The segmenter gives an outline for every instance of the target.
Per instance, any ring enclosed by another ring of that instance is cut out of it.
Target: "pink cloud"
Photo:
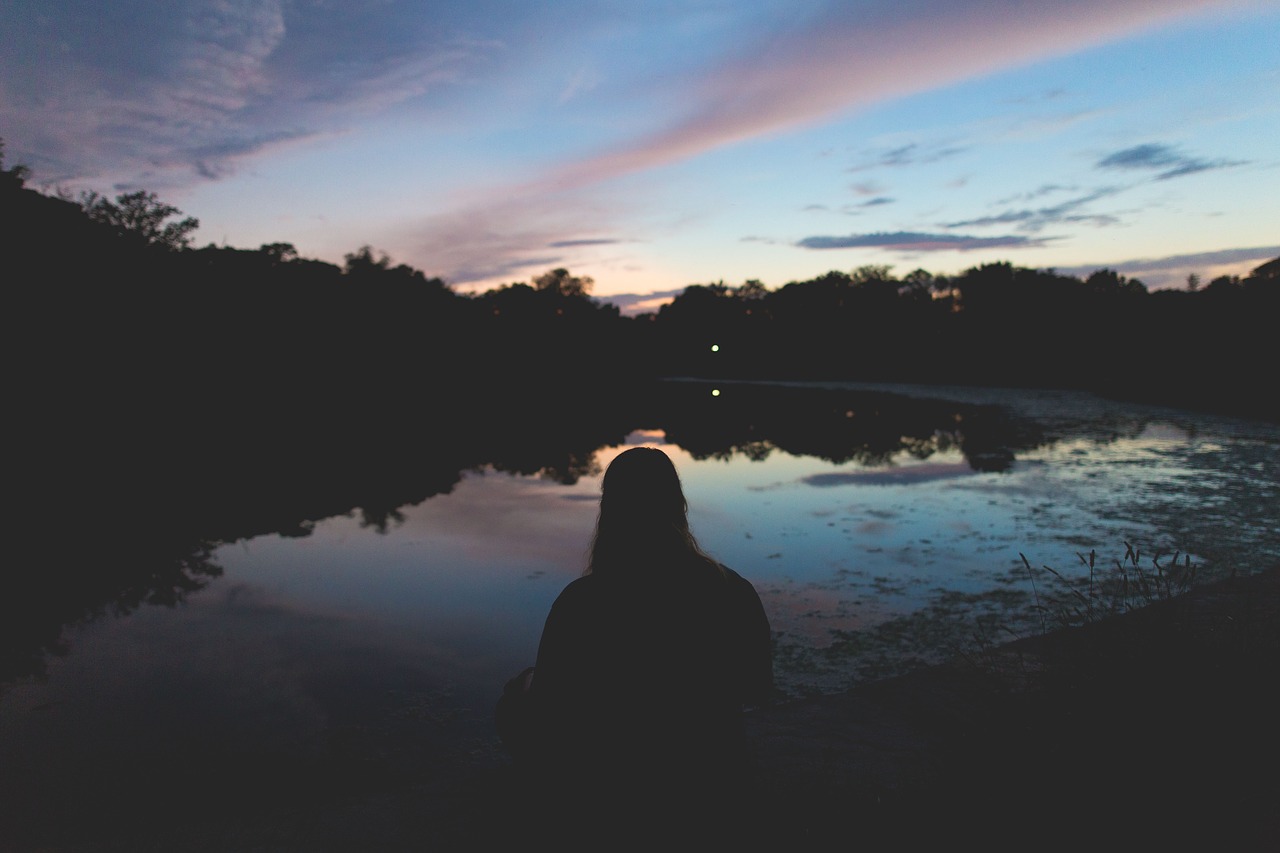
[[[1226,4],[1209,0],[1043,0],[983,0],[961,3],[947,0],[919,3],[837,4],[804,27],[749,46],[742,54],[683,90],[685,119],[636,142],[563,167],[528,189],[555,190],[573,188],[691,157],[721,146],[822,121],[884,99],[920,91],[1045,58],[1066,54],[1211,9],[1221,11]]]
[[[425,225],[416,243],[456,281],[479,281],[499,271],[470,266],[465,259],[480,256],[509,273],[532,268],[528,259],[536,252],[535,264],[545,264],[548,244],[599,225],[583,192],[611,179],[672,163],[744,140],[815,124],[886,99],[950,84],[983,74],[1079,50],[1211,9],[1220,12],[1226,4],[1207,0],[996,0],[904,2],[891,0],[867,4],[835,4],[802,26],[744,46],[740,52],[697,80],[682,79],[665,100],[678,102],[677,119],[663,128],[589,157],[555,167],[520,186],[497,186],[475,191],[464,212]],[[554,225],[544,220],[531,229],[528,214],[535,205],[556,212]],[[920,248],[945,248],[931,240]]]

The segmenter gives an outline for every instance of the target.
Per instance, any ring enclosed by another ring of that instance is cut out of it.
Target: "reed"
[[[1030,617],[1015,621],[1025,630],[1021,632],[1008,622],[996,625],[975,622],[966,648],[953,649],[957,657],[981,672],[998,676],[1005,687],[1018,692],[1042,681],[1046,661],[1039,654],[1030,654],[1016,642],[1037,635],[1045,637],[1062,630],[1099,622],[1158,602],[1178,599],[1196,586],[1199,570],[1189,555],[1176,551],[1170,556],[1158,552],[1144,557],[1142,549],[1124,540],[1124,555],[1105,568],[1095,550],[1077,554],[1082,570],[1074,575],[1043,564],[1037,570],[1025,554],[1019,553],[1031,591]]]
[[[1048,581],[1037,584],[1036,571],[1025,554],[1019,553],[1030,580],[1033,596],[1033,611],[1038,615],[1042,632],[1094,622],[1160,601],[1178,598],[1196,585],[1198,569],[1189,556],[1175,551],[1170,559],[1158,553],[1149,557],[1150,567],[1144,570],[1141,549],[1126,541],[1124,556],[1115,560],[1114,569],[1101,570],[1095,550],[1076,554],[1088,574],[1070,577],[1048,565],[1040,566]]]

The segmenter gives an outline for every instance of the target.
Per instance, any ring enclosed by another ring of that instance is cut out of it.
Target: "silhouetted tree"
[[[851,285],[850,293],[855,299],[854,304],[859,312],[877,311],[892,312],[898,307],[899,284],[891,274],[892,267],[887,265],[865,265],[852,271],[849,278]],[[860,321],[867,318],[861,316]]]
[[[849,279],[854,285],[872,282],[887,282],[892,281],[892,265],[863,265],[850,272]]]
[[[1248,277],[1251,281],[1260,281],[1265,280],[1270,281],[1280,279],[1280,256],[1253,269]]]
[[[1234,275],[1222,275],[1213,279],[1203,288],[1203,292],[1207,294],[1225,291],[1240,290],[1241,281],[1239,277]]]
[[[299,259],[299,254],[296,248],[293,244],[285,242],[275,242],[277,243],[264,244],[260,246],[258,251],[269,258],[276,264],[282,263]]]
[[[165,221],[182,213],[177,207],[160,202],[155,193],[141,191],[119,195],[113,202],[93,191],[83,194],[81,204],[90,219],[107,225],[123,236],[136,236],[149,244],[173,250],[188,248],[190,241],[190,235],[200,224],[195,217],[186,217],[175,222]]]
[[[1103,268],[1094,272],[1084,281],[1093,294],[1104,297],[1120,294],[1130,294],[1147,293],[1147,288],[1140,280],[1128,278],[1111,269]]]
[[[763,283],[757,279],[749,279],[733,291],[737,297],[743,300],[750,301],[758,301],[767,297],[769,292]]]
[[[930,272],[917,268],[903,277],[898,289],[899,295],[904,299],[911,302],[930,302],[933,298],[935,283],[935,278]]]
[[[556,268],[535,278],[532,283],[538,292],[548,292],[570,297],[584,297],[589,295],[594,285],[594,281],[589,277],[572,276],[566,268]]]
[[[1006,309],[1010,306],[1014,294],[1015,278],[1015,268],[1009,262],[997,262],[980,265],[966,270],[955,282],[958,293],[958,307],[963,312],[988,312]]]
[[[25,184],[26,179],[30,176],[30,171],[27,166],[19,164],[7,169],[4,166],[4,140],[0,137],[0,191],[21,189]]]
[[[354,252],[345,254],[343,271],[347,276],[360,277],[366,274],[386,271],[390,266],[390,258],[385,252],[375,259],[374,250],[368,245],[364,245]]]

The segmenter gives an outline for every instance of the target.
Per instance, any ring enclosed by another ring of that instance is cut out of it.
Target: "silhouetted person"
[[[686,501],[675,466],[660,449],[636,446],[615,457],[604,474],[598,519],[586,571],[562,590],[547,616],[534,667],[511,679],[499,708],[499,731],[514,756],[541,827],[606,842],[654,832],[712,831],[717,836],[737,834],[750,777],[742,715],[744,707],[767,702],[772,691],[770,627],[758,594],[749,582],[702,551],[688,527]]]

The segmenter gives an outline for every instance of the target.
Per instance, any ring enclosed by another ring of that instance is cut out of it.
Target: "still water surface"
[[[178,607],[143,607],[128,616],[102,618],[67,630],[68,655],[51,660],[44,679],[13,684],[0,697],[0,744],[10,769],[45,779],[108,773],[110,763],[138,759],[191,767],[223,750],[307,753],[333,748],[335,733],[377,739],[383,750],[407,727],[468,744],[480,758],[497,754],[491,711],[503,681],[533,660],[544,615],[560,589],[580,572],[595,515],[600,472],[627,444],[652,443],[671,454],[685,483],[693,530],[707,549],[755,583],[772,622],[778,690],[787,697],[834,691],[952,655],[986,631],[1001,641],[1042,626],[1046,611],[1034,609],[1049,580],[1046,565],[1073,579],[1089,578],[1082,556],[1095,551],[1099,571],[1113,569],[1132,543],[1144,572],[1189,557],[1203,578],[1280,563],[1280,429],[1274,425],[1107,402],[1081,393],[878,387],[907,395],[995,406],[1038,425],[1039,437],[995,465],[977,465],[943,436],[914,441],[882,458],[836,461],[755,442],[747,450],[696,455],[659,429],[635,429],[623,443],[597,449],[594,471],[571,483],[480,468],[466,472],[451,491],[402,508],[384,531],[354,515],[328,518],[300,537],[274,534],[221,544],[212,557],[224,572]]]

